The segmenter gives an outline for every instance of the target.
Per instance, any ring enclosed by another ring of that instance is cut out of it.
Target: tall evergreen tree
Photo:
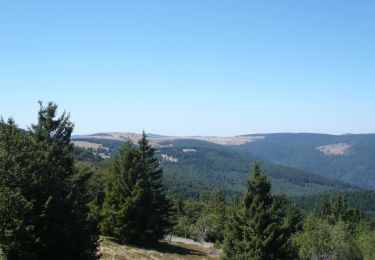
[[[162,183],[162,170],[155,155],[155,150],[149,144],[145,134],[141,137],[136,148],[130,141],[127,141],[114,162],[108,175],[102,212],[103,220],[101,224],[101,229],[104,234],[114,237],[124,243],[143,244],[150,244],[162,238],[171,227],[172,204],[166,197],[166,193],[165,188]]]
[[[50,102],[46,108],[41,105],[38,118],[38,123],[34,125],[27,131],[19,129],[12,120],[0,122],[0,245],[7,259],[89,259],[96,258],[97,238],[95,226],[87,220],[89,210],[83,196],[86,192],[84,185],[89,176],[82,176],[78,177],[75,173],[72,152],[72,145],[70,141],[73,125],[65,113],[56,119],[57,105]]]
[[[235,205],[228,223],[224,243],[224,249],[227,259],[254,259],[258,260],[289,259],[292,257],[292,252],[289,247],[289,238],[291,234],[291,226],[297,223],[290,223],[297,218],[287,217],[286,207],[282,204],[282,200],[278,199],[271,195],[271,186],[266,175],[261,175],[259,165],[255,164],[252,177],[247,182],[247,189],[242,200]]]
[[[141,216],[145,215],[145,183],[142,175],[140,175],[137,166],[137,155],[135,150],[131,141],[127,141],[119,152],[118,156],[114,161],[108,173],[108,177],[106,181],[104,193],[104,199],[102,211],[102,221],[100,224],[101,230],[103,234],[113,237],[125,243],[138,241],[142,226],[138,224]]]
[[[147,180],[145,181],[148,192],[146,193],[147,197],[146,201],[148,206],[147,208],[148,212],[145,224],[146,229],[145,236],[145,241],[155,241],[164,237],[164,236],[172,227],[171,218],[174,213],[173,204],[166,196],[166,189],[162,182],[163,175],[163,171],[159,166],[159,162],[155,154],[155,149],[150,144],[144,131],[142,137],[138,142],[138,152],[140,160],[139,163],[141,173],[144,174]]]

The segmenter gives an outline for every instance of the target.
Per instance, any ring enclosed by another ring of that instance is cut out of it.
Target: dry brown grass
[[[102,145],[100,144],[84,141],[80,141],[74,140],[72,142],[75,146],[88,149],[86,148],[99,149],[97,148],[102,147]]]
[[[180,243],[170,243],[165,241],[161,241],[156,247],[152,248],[143,248],[134,246],[126,245],[121,245],[110,240],[106,238],[102,238],[102,241],[100,246],[101,260],[128,260],[132,259],[143,260],[149,259],[156,260],[196,260],[215,259],[219,259],[219,256],[214,256],[209,254],[204,248],[197,246]]]
[[[186,139],[191,139],[204,141],[222,145],[240,145],[260,140],[266,138],[260,135],[258,136],[237,136],[231,137],[209,136],[159,136],[155,137],[153,136],[148,138],[151,145],[156,146],[165,141],[179,140]],[[128,138],[134,142],[136,142],[141,138],[141,134],[123,132],[125,133],[117,132],[111,132],[104,135],[95,135],[81,136],[80,138],[101,139],[116,140],[123,141]]]

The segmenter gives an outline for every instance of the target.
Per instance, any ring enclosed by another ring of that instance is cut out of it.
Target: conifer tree
[[[155,150],[149,143],[144,130],[141,138],[138,142],[138,151],[140,159],[139,163],[140,165],[141,173],[144,174],[147,179],[145,182],[147,185],[148,192],[146,193],[147,197],[147,207],[148,211],[147,219],[145,222],[146,229],[145,236],[145,240],[151,242],[163,238],[166,233],[172,228],[171,218],[174,213],[172,202],[166,197],[166,189],[162,182],[163,175],[163,171],[159,166],[159,162],[155,154]]]
[[[332,196],[322,199],[314,211],[314,216],[318,218],[326,219],[331,224],[335,224],[341,220],[347,223],[358,223],[363,217],[363,213],[356,209],[350,207],[348,201],[344,196],[340,195]]]
[[[139,174],[137,167],[137,154],[131,141],[126,141],[124,145],[109,171],[107,180],[106,181],[104,199],[102,211],[102,221],[100,225],[102,233],[115,238],[124,243],[137,241],[142,228],[139,224],[140,217],[145,215],[145,182],[143,176]]]
[[[57,105],[50,102],[46,108],[41,105],[39,113],[38,122],[27,131],[18,128],[12,120],[0,121],[0,245],[7,259],[89,259],[96,258],[97,243],[98,239],[94,223],[88,222],[88,212],[87,201],[83,199],[86,192],[84,185],[89,176],[76,176],[74,169],[74,162],[72,154],[72,145],[70,141],[73,125],[65,113],[56,119]]]
[[[108,175],[102,212],[103,220],[101,224],[101,229],[104,234],[111,236],[125,243],[129,243],[146,245],[153,243],[162,238],[171,227],[172,204],[166,197],[166,193],[165,188],[162,183],[162,170],[155,155],[155,150],[149,144],[145,134],[141,137],[136,148],[130,141],[127,141],[114,162]]]
[[[284,207],[278,199],[271,195],[271,186],[266,175],[261,175],[259,165],[255,164],[252,177],[247,182],[246,186],[247,188],[243,199],[236,204],[229,219],[225,235],[224,245],[224,249],[227,259],[252,259],[261,260],[284,259],[290,259],[292,253],[289,247],[290,225],[294,224],[289,222]]]

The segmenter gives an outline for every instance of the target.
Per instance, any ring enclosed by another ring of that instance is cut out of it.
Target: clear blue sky
[[[307,1],[228,1],[210,0],[168,1],[2,1],[0,9],[0,114],[4,117],[12,116],[22,128],[35,122],[39,100],[57,102],[61,110],[70,111],[76,134],[110,131],[128,131],[139,132],[143,129],[151,133],[185,135],[230,135],[265,132],[301,132],[352,133],[375,132],[375,1],[315,0]]]

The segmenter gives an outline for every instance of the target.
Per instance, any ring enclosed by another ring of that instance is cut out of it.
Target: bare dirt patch
[[[193,152],[197,152],[197,150],[195,149],[186,148],[181,150],[185,153]]]
[[[325,154],[326,155],[346,155],[348,152],[351,146],[350,144],[346,143],[336,143],[338,144],[333,144],[316,147],[316,149]]]
[[[166,154],[163,154],[161,155],[163,160],[166,161],[174,162],[174,163],[178,162],[178,159],[172,156],[170,156]]]

